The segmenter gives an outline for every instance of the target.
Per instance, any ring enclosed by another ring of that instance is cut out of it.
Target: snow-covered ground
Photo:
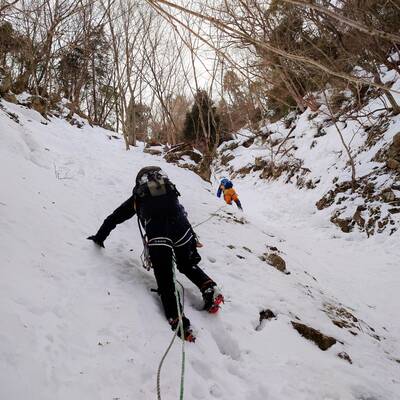
[[[149,290],[155,287],[153,273],[142,269],[140,259],[142,246],[135,218],[117,227],[106,242],[105,249],[97,248],[85,238],[96,231],[105,217],[130,195],[136,173],[142,166],[154,164],[163,166],[182,194],[182,201],[194,225],[205,221],[196,228],[203,244],[201,266],[219,283],[227,300],[220,314],[210,315],[201,310],[201,294],[185,277],[178,276],[185,288],[185,311],[197,332],[197,342],[186,344],[185,399],[259,400],[396,400],[400,398],[400,322],[398,308],[400,303],[399,230],[392,235],[377,235],[369,239],[360,233],[343,234],[321,213],[316,212],[314,194],[279,182],[269,183],[251,178],[238,181],[236,186],[245,210],[242,214],[215,198],[216,184],[212,187],[191,172],[166,163],[161,158],[144,154],[140,147],[126,153],[122,140],[109,139],[110,132],[85,125],[81,130],[60,119],[45,120],[35,112],[3,101],[4,108],[20,116],[19,125],[0,110],[0,391],[0,399],[20,400],[121,399],[156,399],[156,370],[173,333],[164,318],[158,297]],[[162,370],[161,399],[179,399],[181,343],[176,341]],[[293,329],[291,321],[301,322],[337,339],[337,343],[324,352]],[[286,262],[290,276],[280,272],[258,258],[268,250],[267,246],[276,247]],[[277,318],[259,323],[259,312],[271,309]],[[344,351],[351,358],[352,364],[336,356]]]

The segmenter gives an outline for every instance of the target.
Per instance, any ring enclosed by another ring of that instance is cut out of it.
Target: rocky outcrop
[[[290,273],[286,268],[286,264],[285,260],[277,253],[280,253],[278,249],[274,247],[268,247],[269,251],[265,253],[259,257],[262,261],[264,261],[279,271],[288,275]]]
[[[162,155],[162,150],[156,148],[148,147],[143,150],[143,152],[151,155],[158,156]]]
[[[293,327],[300,335],[316,344],[321,350],[325,351],[337,343],[336,339],[330,336],[328,336],[313,328],[299,322],[291,321]]]
[[[389,169],[393,170],[398,171],[400,172],[400,132],[394,136],[392,144],[389,147],[386,154],[387,158],[386,165]]]
[[[167,162],[176,164],[177,166],[188,169],[196,173],[203,179],[210,182],[212,157],[210,156],[203,155],[198,151],[195,150],[193,146],[189,143],[181,143],[174,146],[170,149],[164,154],[164,158]]]
[[[367,236],[383,232],[385,229],[390,228],[390,233],[396,232],[397,228],[391,216],[392,212],[389,210],[385,212],[382,208],[382,204],[387,203],[393,206],[400,206],[400,200],[395,193],[396,184],[387,187],[381,188],[375,183],[378,175],[384,173],[383,168],[371,175],[360,178],[354,184],[350,181],[346,181],[341,183],[335,183],[335,188],[327,192],[316,204],[317,209],[321,210],[334,205],[340,206],[333,211],[330,221],[339,227],[341,231],[347,233],[351,232],[356,228],[361,231],[366,232]],[[348,216],[348,208],[355,197],[362,200],[364,204],[359,204],[356,208],[352,216]],[[396,214],[396,208],[392,209]],[[346,213],[345,217],[342,215]]]
[[[12,81],[10,72],[1,67],[0,68],[0,96],[2,96],[7,93],[12,89]]]
[[[343,306],[330,303],[324,303],[323,310],[327,315],[335,326],[342,329],[346,329],[351,335],[356,336],[361,333],[366,334],[378,341],[382,338],[376,333],[375,329],[363,321],[359,319],[350,311]]]
[[[5,101],[16,104],[18,103],[17,97],[13,93],[9,92],[8,93],[4,93],[2,96]]]
[[[273,311],[269,310],[271,309],[268,309],[260,311],[259,316],[259,320],[260,324],[263,320],[269,320],[275,318],[276,318],[276,316]]]
[[[47,117],[47,113],[49,109],[48,101],[44,97],[38,96],[34,95],[36,96],[33,96],[29,97],[25,104],[30,108],[34,109],[36,111],[46,118]]]
[[[341,359],[345,360],[346,361],[350,364],[353,364],[351,357],[345,352],[344,351],[337,354],[337,356]]]

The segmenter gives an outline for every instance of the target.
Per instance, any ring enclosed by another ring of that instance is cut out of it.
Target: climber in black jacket
[[[132,196],[118,207],[114,212],[105,219],[96,235],[87,238],[104,248],[104,241],[117,225],[131,218],[136,214],[140,222],[139,227],[143,227],[145,232],[144,239],[157,282],[159,294],[168,320],[173,330],[177,329],[179,322],[173,275],[172,262],[174,256],[179,271],[187,276],[202,292],[206,310],[212,314],[218,311],[223,298],[215,283],[198,265],[201,258],[197,250],[197,241],[196,236],[187,218],[187,214],[178,200],[179,193],[174,185],[160,167],[150,166],[141,169],[138,174]],[[183,316],[184,338],[190,341],[195,341],[189,319]]]

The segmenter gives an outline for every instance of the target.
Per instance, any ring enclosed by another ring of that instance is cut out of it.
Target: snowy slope
[[[343,235],[316,211],[307,193],[277,182],[268,184],[242,180],[237,186],[245,211],[243,215],[221,203],[215,196],[215,189],[191,172],[166,163],[161,158],[144,154],[141,148],[126,152],[121,140],[109,139],[110,132],[85,125],[81,130],[60,119],[46,121],[36,112],[3,102],[5,108],[19,116],[19,124],[0,110],[0,269],[0,399],[22,400],[119,399],[156,399],[156,373],[159,362],[173,335],[164,319],[159,300],[149,289],[156,287],[153,275],[141,268],[140,257],[142,247],[135,218],[118,227],[105,243],[106,249],[98,249],[84,238],[95,232],[105,217],[130,195],[135,175],[142,166],[152,164],[161,165],[176,183],[193,224],[204,222],[196,228],[204,245],[201,266],[221,285],[227,301],[219,316],[209,315],[200,310],[202,303],[198,290],[183,277],[179,277],[185,288],[185,311],[197,331],[197,343],[186,345],[185,399],[260,400],[312,399],[346,400],[358,399],[397,400],[400,393],[400,324],[398,315],[400,272],[399,267],[399,233],[367,239],[360,234]],[[176,341],[162,370],[162,399],[179,399],[180,343]],[[299,321],[338,339],[337,343],[325,351],[299,335],[292,327],[291,321]],[[276,246],[286,261],[290,276],[278,271],[259,258],[267,250],[267,246]],[[259,324],[259,312],[270,308],[277,317]],[[342,351],[351,356],[352,364],[338,357]],[[342,322],[342,328],[331,322]]]
[[[394,115],[383,108],[384,98],[371,96],[361,109],[356,112],[350,96],[342,105],[342,109],[336,117],[339,122],[334,124],[325,98],[320,94],[314,93],[320,106],[315,113],[308,108],[304,113],[292,113],[276,122],[266,124],[256,135],[245,129],[239,131],[236,139],[223,143],[219,149],[220,159],[216,166],[217,176],[228,176],[237,180],[244,176],[246,181],[259,182],[259,178],[294,184],[301,188],[314,190],[307,200],[317,207],[328,222],[331,219],[343,231],[362,231],[368,236],[383,232],[390,235],[400,227],[400,167],[389,166],[391,162],[398,164],[393,158],[400,157],[400,115]],[[400,76],[393,71],[387,71],[381,76],[384,82],[394,82],[392,88],[398,92],[392,94],[400,105]],[[351,187],[352,173],[347,152],[344,148],[340,133],[354,161],[355,177],[355,189]],[[346,114],[343,110],[347,108],[353,111]],[[345,91],[341,93],[345,98],[349,94]]]

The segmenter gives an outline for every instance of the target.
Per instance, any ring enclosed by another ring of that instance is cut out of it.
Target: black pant
[[[201,259],[196,247],[196,240],[192,228],[185,215],[181,214],[173,217],[162,217],[152,218],[145,222],[145,226],[146,234],[148,239],[149,253],[158,287],[158,291],[168,320],[177,318],[178,314],[174,285],[172,263],[174,255],[176,264],[178,270],[185,275],[200,289],[215,285],[211,278],[205,274],[203,270],[197,265]]]

